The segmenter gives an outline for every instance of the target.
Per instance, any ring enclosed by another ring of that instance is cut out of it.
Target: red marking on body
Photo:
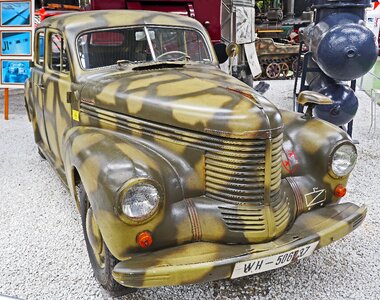
[[[299,163],[295,152],[296,151],[292,150],[286,153],[288,159],[284,161],[282,161],[282,164],[286,171],[290,174],[294,174],[298,168],[299,167]]]

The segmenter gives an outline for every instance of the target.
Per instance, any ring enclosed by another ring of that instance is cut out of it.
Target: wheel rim
[[[280,63],[279,66],[280,64],[281,73],[281,77],[286,78],[288,74],[289,70],[289,67],[287,63]]]
[[[279,77],[281,73],[281,69],[278,63],[272,63],[268,65],[266,69],[266,74],[270,79],[274,79]]]
[[[92,251],[98,264],[100,268],[104,268],[105,266],[105,250],[103,244],[103,240],[98,226],[94,217],[93,212],[91,207],[89,207],[87,211],[86,218],[86,231],[89,243],[92,249]]]

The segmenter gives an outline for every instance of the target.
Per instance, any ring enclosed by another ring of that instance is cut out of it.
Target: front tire
[[[78,186],[80,202],[80,207],[83,231],[90,262],[92,266],[95,277],[102,287],[106,290],[113,296],[121,296],[135,291],[135,289],[125,287],[116,282],[112,275],[112,270],[119,261],[112,255],[104,242],[94,217],[90,202],[89,202],[87,194],[85,191],[82,182]]]
[[[46,157],[45,156],[39,147],[38,148],[38,153],[42,159],[46,160]]]

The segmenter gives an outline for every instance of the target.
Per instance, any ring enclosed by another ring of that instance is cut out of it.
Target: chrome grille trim
[[[266,229],[266,222],[264,218],[263,207],[251,206],[245,206],[219,206],[220,211],[223,219],[227,227],[232,231],[248,231],[253,233],[262,234]]]
[[[265,153],[267,140],[259,140],[251,147],[251,151],[242,153],[238,148],[232,158],[223,151],[207,151],[205,157],[206,191],[206,196],[227,202],[260,202],[264,201],[265,187],[265,174],[266,162]],[[281,134],[271,140],[272,149],[270,161],[271,165],[270,192],[270,197],[278,196],[281,183],[281,175],[282,145],[283,135]],[[245,158],[241,158],[244,153]]]
[[[235,160],[251,158],[249,159],[261,158],[261,154],[251,153],[252,146],[264,151],[265,147],[264,139],[245,139],[222,137],[212,135],[183,129],[143,120],[103,109],[92,105],[86,104],[82,102],[80,112],[86,115],[96,121],[100,121],[125,130],[132,133],[143,134],[154,137],[159,139],[184,145],[189,145],[204,150],[218,150],[226,157]],[[273,134],[282,133],[283,127],[269,131]]]
[[[265,180],[265,149],[260,145],[260,149],[252,147],[252,152],[261,157],[260,159],[251,160],[247,159],[241,159],[235,160],[223,157],[222,153],[206,152],[206,192],[208,197],[231,203],[231,205],[221,206],[219,208],[223,219],[227,227],[232,231],[249,231],[252,236],[267,231],[274,230],[275,234],[282,231],[286,228],[290,218],[289,206],[287,200],[280,195],[281,179],[282,143],[283,135],[281,134],[272,139],[269,144],[271,148],[269,160],[267,160],[270,165],[270,210],[264,210]],[[270,218],[275,222],[275,229],[269,229],[267,223]],[[263,144],[268,143],[264,139]],[[215,161],[222,162],[224,163],[215,163]]]

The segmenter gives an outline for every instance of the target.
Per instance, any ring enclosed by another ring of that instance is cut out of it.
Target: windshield
[[[184,61],[211,62],[210,52],[206,43],[202,35],[197,31],[189,29],[166,27],[132,27],[127,28],[118,28],[103,30],[99,30],[87,32],[79,36],[77,42],[79,58],[83,69],[89,69],[102,67],[124,63],[139,63],[169,61]]]

